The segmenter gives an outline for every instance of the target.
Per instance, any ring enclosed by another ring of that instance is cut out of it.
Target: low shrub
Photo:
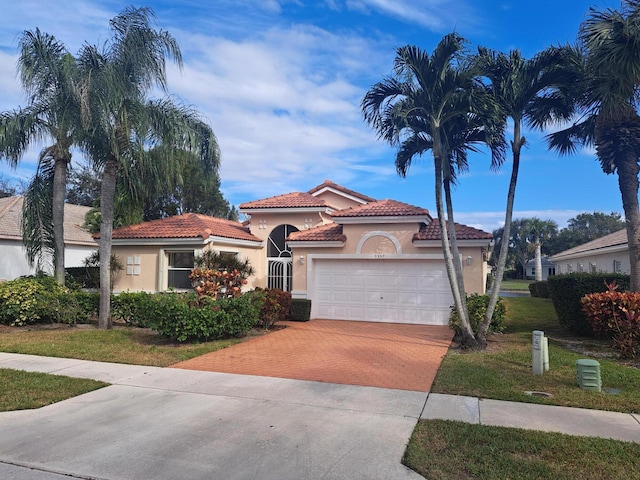
[[[605,292],[587,294],[581,299],[582,309],[588,318],[593,332],[602,335],[612,338],[614,347],[618,349],[624,358],[633,358],[640,354],[640,292],[623,292],[615,291],[615,284],[610,284],[609,289]]]
[[[124,322],[128,325],[147,328],[153,326],[156,313],[156,309],[152,299],[155,294],[151,294],[144,292],[123,292],[111,296],[111,315],[114,320]]]
[[[68,321],[71,317],[68,311],[61,307],[70,301],[65,295],[70,293],[69,289],[57,283],[52,277],[40,276],[34,277],[23,277],[10,281],[0,283],[0,322],[12,326],[21,326],[43,322],[58,323]]]
[[[285,320],[290,314],[292,300],[291,293],[280,289],[266,288],[267,289],[256,288],[254,292],[262,292],[264,295],[263,303],[260,311],[258,325],[267,330],[273,326],[276,322]]]
[[[245,295],[235,298],[225,298],[216,300],[206,296],[199,296],[194,293],[181,294],[169,293],[153,294],[151,305],[155,313],[156,317],[152,328],[161,334],[180,342],[191,341],[202,341],[243,335],[256,325],[261,305],[254,296]]]
[[[587,294],[607,291],[607,285],[615,281],[621,291],[629,290],[630,280],[628,275],[609,273],[600,273],[594,274],[586,273],[556,274],[548,278],[549,295],[551,299],[560,324],[565,326],[571,331],[582,335],[593,336],[594,334],[589,321],[582,309],[581,299]]]
[[[477,333],[478,329],[484,318],[490,298],[490,295],[482,295],[475,293],[466,296],[467,307],[469,314],[469,321],[474,332]],[[499,333],[505,330],[506,305],[503,303],[501,298],[498,298],[489,328],[489,332]],[[452,307],[449,322],[449,326],[458,334],[462,333],[459,317],[454,305]]]
[[[536,282],[529,284],[529,290],[532,297],[549,298],[549,289],[547,281],[536,281]]]
[[[290,319],[294,321],[298,321],[305,322],[310,319],[311,307],[311,300],[307,299],[294,298],[291,300],[290,315]]]

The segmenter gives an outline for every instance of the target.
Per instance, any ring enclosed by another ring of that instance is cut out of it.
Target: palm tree
[[[535,217],[525,220],[525,231],[529,241],[534,246],[535,270],[535,281],[542,281],[541,247],[544,242],[557,233],[557,223],[551,220],[544,220]]]
[[[416,47],[406,46],[397,49],[394,67],[395,74],[374,85],[367,93],[362,102],[363,118],[376,130],[379,137],[397,147],[396,168],[399,174],[404,176],[415,157],[431,150],[435,171],[435,198],[446,268],[456,309],[461,320],[463,333],[462,346],[470,348],[478,347],[475,335],[469,323],[460,258],[455,230],[454,213],[451,195],[451,185],[456,183],[458,173],[468,168],[467,157],[469,151],[477,151],[482,144],[490,146],[494,165],[500,164],[504,157],[504,141],[502,135],[502,118],[494,101],[483,86],[476,81],[475,70],[463,62],[465,39],[453,33],[443,37],[430,56]],[[446,216],[442,195],[444,189],[447,215]]]
[[[620,10],[590,8],[587,17],[580,27],[578,40],[583,57],[581,68],[582,80],[576,87],[575,102],[583,116],[568,128],[549,136],[549,146],[564,154],[575,153],[581,145],[594,146],[602,169],[606,174],[617,173],[625,217],[630,261],[630,290],[640,292],[640,214],[638,196],[640,167],[637,160],[640,155],[640,117],[638,113],[638,88],[640,84],[640,0],[622,0]]]
[[[144,164],[153,173],[149,150],[159,145],[196,152],[207,169],[217,170],[220,156],[217,142],[211,128],[202,121],[193,109],[177,104],[170,99],[148,100],[148,94],[155,85],[166,92],[166,59],[172,60],[182,66],[180,50],[174,38],[167,32],[151,28],[153,13],[150,9],[128,7],[110,21],[112,37],[102,48],[85,44],[79,55],[80,69],[87,80],[84,116],[94,133],[85,139],[84,146],[95,165],[103,171],[100,202],[101,212],[99,255],[100,260],[111,258],[111,246],[114,212],[114,197],[118,175],[127,175]],[[100,297],[99,328],[110,328],[110,275],[109,262],[100,261]],[[160,162],[174,162],[172,148],[167,148]],[[166,171],[165,166],[156,165],[155,172]]]
[[[553,122],[570,120],[573,110],[573,104],[566,90],[576,79],[575,69],[570,67],[578,61],[574,50],[566,47],[561,48],[551,47],[539,53],[529,60],[525,59],[518,50],[510,50],[509,55],[480,47],[474,60],[482,75],[490,81],[489,87],[507,118],[511,121],[513,128],[513,137],[511,143],[513,162],[506,204],[505,219],[494,281],[490,299],[478,333],[481,342],[486,342],[486,336],[498,298],[507,258],[516,188],[522,147],[526,144],[526,139],[522,134],[523,127],[541,129]]]
[[[53,142],[41,151],[39,159],[40,169],[50,172],[49,179],[52,183],[52,201],[47,203],[46,199],[35,199],[33,195],[50,192],[42,189],[40,183],[45,177],[34,179],[35,185],[30,189],[31,195],[27,197],[23,214],[50,215],[53,227],[39,231],[45,237],[34,237],[27,232],[22,232],[31,264],[37,258],[41,258],[48,249],[45,245],[53,245],[54,270],[56,281],[64,283],[64,204],[67,171],[71,158],[71,146],[77,143],[80,128],[79,115],[79,106],[76,95],[78,86],[77,67],[74,57],[67,51],[64,45],[51,36],[36,28],[35,32],[24,31],[19,41],[20,51],[17,64],[22,86],[28,96],[28,107],[0,114],[0,155],[6,158],[15,167],[27,150],[35,144],[49,138]],[[36,205],[49,204],[50,213],[37,210],[30,202]],[[38,221],[32,217],[26,223]]]

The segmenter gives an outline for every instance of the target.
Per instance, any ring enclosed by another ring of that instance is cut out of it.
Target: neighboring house
[[[23,244],[21,226],[23,197],[19,196],[0,198],[0,280],[11,280],[24,275],[33,275],[37,270],[29,266]],[[65,267],[77,267],[82,266],[85,259],[97,250],[97,244],[88,230],[83,228],[85,214],[89,211],[90,207],[69,204],[65,204],[64,236],[65,240]],[[53,272],[53,259],[49,258],[44,261],[45,270],[48,274]]]
[[[439,226],[426,209],[391,200],[377,200],[328,181],[306,192],[295,192],[241,204],[239,210],[250,218],[242,223],[194,214],[188,214],[113,230],[113,251],[126,266],[126,272],[118,276],[115,291],[132,290],[161,291],[170,288],[188,288],[187,278],[195,255],[208,249],[249,259],[256,272],[249,280],[248,288],[269,287],[291,291],[293,297],[312,299],[312,318],[432,324],[446,325],[453,300],[444,263]],[[484,293],[491,234],[456,223],[466,287],[469,293]]]
[[[626,228],[618,231],[556,254],[548,258],[555,263],[556,273],[590,272],[617,273],[630,274],[630,263],[628,249]]]
[[[555,274],[555,267],[554,263],[550,261],[548,257],[542,255],[541,259],[542,269],[542,280],[546,281],[549,276]],[[535,279],[536,270],[535,267],[535,259],[531,259],[525,263],[525,279]]]

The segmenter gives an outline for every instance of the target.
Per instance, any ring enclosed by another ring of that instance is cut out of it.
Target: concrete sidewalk
[[[245,375],[129,365],[0,353],[0,367],[101,380],[113,385],[41,409],[0,413],[0,478],[19,480],[61,480],[67,478],[114,480],[119,479],[274,479],[417,479],[422,478],[399,463],[418,418],[457,420],[481,424],[552,431],[640,442],[640,415],[480,399],[420,392]]]

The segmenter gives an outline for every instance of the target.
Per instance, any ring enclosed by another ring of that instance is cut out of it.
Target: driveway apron
[[[312,320],[308,322],[284,322],[286,328],[255,338],[233,346],[173,365],[174,368],[283,378],[424,392],[429,390],[442,360],[450,345],[454,333],[448,327],[419,325],[327,320]]]

